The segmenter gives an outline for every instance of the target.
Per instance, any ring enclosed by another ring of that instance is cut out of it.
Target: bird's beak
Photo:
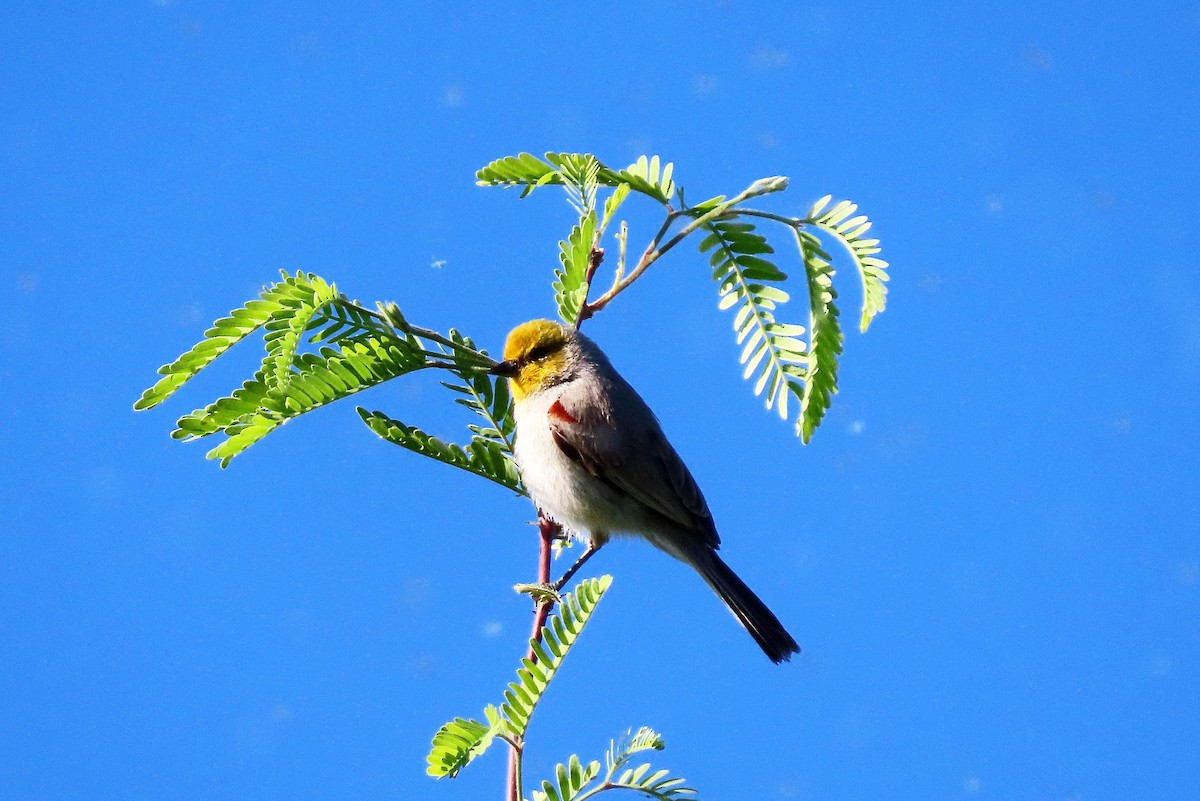
[[[500,362],[487,371],[493,375],[509,378],[516,376],[519,371],[515,362],[510,360]]]

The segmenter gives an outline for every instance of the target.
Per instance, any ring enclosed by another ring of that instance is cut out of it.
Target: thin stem
[[[668,213],[665,218],[663,223],[658,230],[647,248],[647,252],[653,250],[666,234],[675,221],[681,217],[686,215],[687,210],[670,210],[668,206]]]
[[[434,368],[455,371],[462,369],[460,365],[448,362],[429,361],[424,363],[422,366],[416,369]]]
[[[490,367],[498,363],[486,354],[456,342],[432,330],[419,327],[404,321],[402,330],[419,338],[434,342],[449,347],[459,354],[471,357],[482,365]],[[343,298],[340,301],[343,305],[372,318],[391,328],[396,328],[386,316],[375,310],[369,309],[354,301]],[[421,351],[427,355],[443,355],[425,351]]]
[[[523,780],[522,773],[523,747],[518,747],[511,752],[515,755],[514,762],[515,771],[514,776],[514,785],[515,801],[520,801],[524,798],[523,793]]]
[[[600,235],[598,232],[592,243],[588,259],[588,265],[584,280],[584,295],[574,325],[577,331],[585,320],[592,316],[592,311],[587,302],[587,297],[590,292],[591,284],[596,272],[603,260],[605,253],[604,249],[599,247]]]
[[[672,212],[656,237],[647,247],[637,265],[608,291],[589,305],[590,314],[598,312],[635,281],[657,260],[681,241],[698,227],[699,219],[688,225],[665,245],[658,247],[658,242],[669,226],[682,212]]]
[[[646,250],[635,268],[623,279],[589,305],[590,313],[598,312],[635,281],[658,259],[695,231],[727,213],[739,204],[752,197],[779,191],[786,188],[786,179],[774,178],[759,180],[734,197],[720,203],[694,219],[665,244],[658,248],[658,243],[678,216],[689,216],[692,210],[688,209],[670,212],[659,231]]]
[[[435,331],[414,326],[406,323],[404,330],[420,338],[439,343],[452,349],[457,353],[468,356],[488,366],[493,366],[498,363],[491,357],[486,354],[445,337]]]
[[[775,221],[793,228],[797,228],[806,224],[812,224],[812,220],[786,216],[758,210],[748,209],[738,209],[736,213],[740,216],[749,216],[767,219]]]
[[[506,801],[523,801],[522,774],[523,743],[516,742],[511,739],[504,737],[510,746],[510,758],[508,764],[508,774],[506,782]]]
[[[583,801],[609,789],[616,787],[607,780],[605,782],[583,793],[576,797],[575,801]]]
[[[443,352],[439,352],[421,348],[415,350],[415,352],[432,359],[438,359],[453,355]],[[488,365],[483,362],[479,362],[481,367],[489,367],[493,365]]]
[[[561,527],[539,513],[539,532],[541,540],[538,567],[538,583],[548,585],[550,581],[550,568],[554,541],[561,535]],[[527,655],[530,660],[536,662],[536,653],[533,647],[533,642],[540,642],[542,629],[545,625],[554,603],[551,599],[537,603],[533,627],[530,638],[531,644]]]
[[[517,745],[510,743],[511,747],[509,752],[509,756],[505,788],[505,797],[506,801],[522,801],[522,797],[519,793],[520,779],[518,775],[521,765],[521,758],[520,749]]]
[[[475,400],[479,409],[482,409],[485,419],[489,421],[494,429],[498,432],[510,455],[513,451],[514,443],[505,432],[501,422],[495,419],[492,415],[490,407],[475,389],[474,384],[470,381],[464,381],[465,385]]]
[[[628,226],[626,222],[622,221],[619,233],[616,235],[619,243],[618,256],[618,263],[614,278],[614,285],[619,284],[623,277],[625,272],[628,231]]]
[[[678,218],[685,215],[685,211],[671,211],[667,215],[661,227],[647,247],[635,268],[627,275],[622,276],[624,262],[623,258],[614,284],[608,291],[594,301],[585,305],[581,310],[580,317],[585,320],[602,309],[614,298],[640,276],[660,256],[676,244],[677,237],[661,249],[658,248],[659,243],[670,227]],[[626,241],[622,240],[622,252]]]
[[[583,322],[591,317],[604,306],[624,288],[623,278],[625,249],[627,234],[627,226],[623,221],[622,226],[620,261],[613,287],[594,303],[587,303],[587,297],[590,292],[591,282],[595,272],[595,268],[599,266],[599,259],[589,269],[585,282],[585,294],[575,324],[577,330]],[[668,213],[659,229],[643,254],[643,262],[657,246],[675,220],[684,215],[686,211],[674,211],[667,205]],[[599,236],[598,234],[592,248],[592,256],[596,255]],[[629,280],[630,284],[636,276],[631,274]],[[644,268],[640,265],[634,272]],[[603,250],[599,253],[602,259]]]
[[[548,585],[550,581],[550,572],[553,543],[563,532],[559,525],[543,515],[539,509],[539,525],[540,545],[538,565],[538,583]],[[507,801],[520,801],[523,797],[521,793],[521,754],[524,742],[511,743],[506,783]],[[533,642],[541,642],[541,633],[553,605],[553,600],[537,602],[530,646],[527,656],[531,661],[537,662],[536,652],[533,647]]]
[[[377,311],[368,308],[354,301],[342,297],[340,303],[345,306],[353,309],[365,315],[373,318],[381,322],[387,322],[383,315]]]

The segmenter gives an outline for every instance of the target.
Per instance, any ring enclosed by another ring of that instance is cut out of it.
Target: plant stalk
[[[720,203],[692,220],[664,245],[658,244],[677,217],[689,215],[690,210],[670,211],[660,229],[633,270],[606,293],[586,306],[589,316],[599,311],[635,281],[658,259],[699,228],[730,212],[740,204],[751,198],[783,190],[788,182],[782,178],[770,178],[757,181],[737,195]]]
[[[538,564],[538,583],[548,585],[550,580],[551,561],[554,541],[561,535],[561,526],[539,513],[538,527],[540,538],[540,546]],[[513,744],[510,748],[506,784],[506,801],[522,801],[521,753],[523,742]],[[530,639],[531,643],[527,656],[532,661],[536,662],[537,658],[532,643],[541,641],[541,633],[553,605],[553,600],[544,600],[536,603],[533,627]]]

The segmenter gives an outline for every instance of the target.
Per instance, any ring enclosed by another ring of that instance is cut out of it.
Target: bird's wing
[[[626,386],[613,388],[617,393],[627,389],[628,394],[622,400],[624,406],[639,405],[641,410],[625,408],[622,420],[617,421],[606,398],[589,397],[582,386],[566,387],[549,409],[548,419],[554,440],[563,453],[599,479],[671,521],[703,535],[705,544],[715,548],[720,544],[711,514],[699,486],[682,460],[667,440],[653,414],[636,393]]]

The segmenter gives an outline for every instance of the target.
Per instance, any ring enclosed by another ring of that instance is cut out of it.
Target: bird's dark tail
[[[694,555],[690,562],[774,663],[790,660],[791,655],[800,652],[799,646],[773,613],[741,579],[721,559],[714,550],[706,548]]]

